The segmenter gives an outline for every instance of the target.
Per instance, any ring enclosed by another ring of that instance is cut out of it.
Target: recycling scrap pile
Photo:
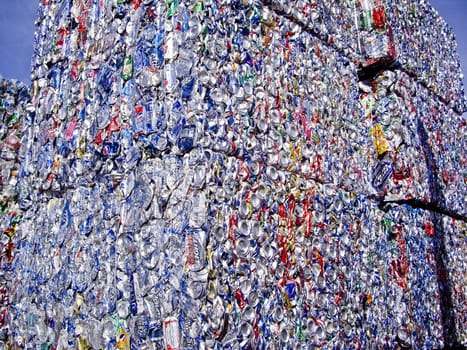
[[[362,78],[361,69],[380,69],[397,58],[397,50],[377,52],[362,37],[390,38],[385,3],[344,1],[316,4],[232,1],[43,1],[39,7],[32,79],[30,129],[21,142],[17,200],[24,216],[11,239],[16,251],[9,266],[9,300],[0,341],[21,346],[87,347],[96,349],[301,348],[377,348],[392,347],[437,348],[467,342],[465,225],[462,201],[465,190],[465,169],[462,119],[408,73],[393,68]],[[355,23],[356,14],[377,8],[380,17],[362,17]],[[372,20],[364,30],[362,20]]]

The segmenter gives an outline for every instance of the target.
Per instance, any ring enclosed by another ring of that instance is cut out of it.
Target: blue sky
[[[0,0],[0,74],[5,78],[13,78],[28,83],[30,82],[30,74],[31,58],[33,51],[34,26],[39,0]]]
[[[34,23],[37,7],[40,0],[0,0],[0,74],[5,78],[14,78],[29,83],[30,79],[30,67],[33,43]],[[464,73],[464,87],[467,80],[467,26],[466,22],[467,6],[467,0],[428,0],[445,19],[453,29],[456,35],[461,63]]]

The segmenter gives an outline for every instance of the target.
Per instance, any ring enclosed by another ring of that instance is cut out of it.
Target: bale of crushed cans
[[[461,156],[466,147],[465,134],[466,122],[465,117],[456,113],[438,99],[431,96],[426,88],[415,83],[405,72],[395,70],[382,72],[373,79],[360,82],[360,99],[366,118],[370,119],[367,128],[373,139],[373,147],[375,155],[372,182],[376,195],[380,195],[386,200],[399,201],[403,200],[418,201],[433,205],[443,212],[465,216],[467,212],[463,203],[465,197],[457,195],[467,191],[465,159]]]
[[[10,297],[14,272],[11,268],[14,259],[15,243],[14,236],[21,220],[22,214],[17,202],[18,173],[20,165],[20,151],[23,140],[26,116],[30,99],[27,86],[17,80],[7,80],[0,77],[0,232],[1,236],[0,241],[0,337],[5,338],[8,321],[8,310],[10,303]]]
[[[402,34],[414,5],[433,16],[430,25],[446,26],[423,0],[411,3],[383,1],[185,1],[117,0],[63,1],[43,0],[39,6],[30,98],[19,148],[15,200],[22,216],[10,238],[14,253],[2,270],[6,278],[0,344],[19,348],[164,349],[370,349],[389,348],[438,349],[467,344],[465,225],[466,164],[464,131],[466,124],[446,95],[462,95],[457,65],[429,78],[444,84],[437,91],[419,70],[423,61],[404,59],[425,48],[418,41],[409,44]],[[457,62],[451,37],[438,34],[450,57]]]
[[[457,51],[457,45],[453,31],[444,21],[433,7],[425,0],[415,2],[408,0],[394,0],[388,2],[387,8],[389,21],[392,29],[394,45],[396,49],[396,54],[399,67],[403,68],[406,73],[414,77],[424,86],[434,93],[447,105],[457,112],[462,113],[467,107],[463,91],[462,72]]]

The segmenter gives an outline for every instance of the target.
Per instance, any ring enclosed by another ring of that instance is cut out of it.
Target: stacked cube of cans
[[[436,348],[466,343],[466,264],[462,246],[465,239],[465,163],[463,159],[465,122],[445,96],[445,91],[463,95],[455,67],[434,78],[451,85],[439,91],[413,77],[419,71],[396,65],[398,59],[423,46],[406,47],[404,37],[393,38],[392,30],[416,4],[428,9],[426,3],[397,1],[398,13],[385,1],[153,1],[149,0],[81,1],[43,0],[39,5],[30,102],[36,111],[21,141],[17,200],[24,216],[11,239],[16,248],[7,285],[11,292],[1,340],[5,344],[28,348],[163,349]],[[442,35],[443,49],[455,58],[451,37]],[[434,12],[427,13],[444,28],[444,24]]]

